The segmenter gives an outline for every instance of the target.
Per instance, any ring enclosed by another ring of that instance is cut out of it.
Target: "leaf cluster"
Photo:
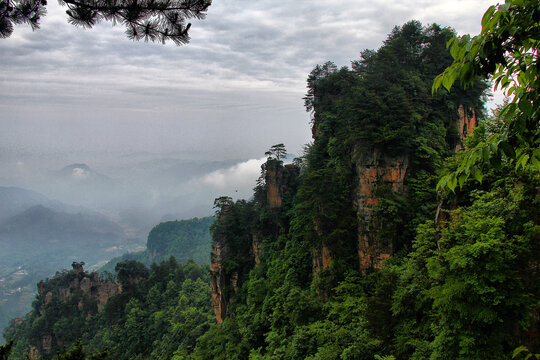
[[[482,163],[500,169],[503,162],[513,163],[516,170],[533,169],[540,172],[540,106],[537,100],[540,95],[540,81],[538,75],[540,60],[538,53],[540,46],[540,9],[536,0],[508,0],[502,5],[491,6],[485,13],[482,19],[482,32],[474,37],[466,36],[450,39],[447,45],[455,62],[436,77],[433,83],[433,93],[442,86],[449,91],[456,80],[460,79],[463,86],[474,84],[475,77],[491,78],[496,89],[500,87],[512,99],[498,110],[495,115],[500,121],[501,127],[484,141],[478,142],[474,148],[470,148],[457,169],[440,180],[437,188],[448,188],[453,192],[459,182],[460,188],[471,176],[481,183],[482,177]]]

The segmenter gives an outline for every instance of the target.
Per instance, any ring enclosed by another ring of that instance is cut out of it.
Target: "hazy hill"
[[[55,244],[67,242],[72,244],[79,243],[79,244],[91,241],[93,246],[109,246],[115,244],[123,238],[122,229],[116,224],[99,215],[78,213],[79,214],[72,214],[54,211],[42,205],[36,205],[4,221],[0,226],[0,239],[5,243],[9,243],[15,241],[20,244],[32,244],[38,241],[41,245],[50,244]]]
[[[215,217],[205,217],[183,220],[171,221],[163,222],[155,226],[150,232],[148,236],[147,247],[146,251],[127,253],[119,257],[113,259],[100,269],[106,271],[113,273],[117,263],[129,260],[136,260],[149,265],[154,262],[157,263],[166,260],[171,256],[174,256],[178,262],[185,262],[189,260],[193,260],[200,264],[208,264],[210,259],[211,241],[210,227],[215,221]]]
[[[58,171],[56,174],[59,178],[68,179],[76,181],[87,181],[100,182],[105,184],[107,183],[111,185],[115,182],[112,179],[93,170],[87,165],[83,163],[77,164],[72,164],[65,167]]]
[[[15,187],[6,187],[0,186],[0,221],[16,214],[32,206],[40,204],[47,204],[51,202],[47,197],[37,192]]]
[[[0,225],[0,295],[0,327],[7,325],[7,319],[27,313],[34,297],[35,285],[38,281],[54,274],[57,270],[68,267],[73,262],[83,259],[90,265],[107,260],[133,248],[132,240],[125,237],[122,228],[102,215],[90,212],[70,213],[54,210],[42,205],[35,205],[4,220]]]

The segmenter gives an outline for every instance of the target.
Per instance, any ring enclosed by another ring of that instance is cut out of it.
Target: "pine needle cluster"
[[[164,43],[169,40],[178,45],[186,44],[190,39],[188,33],[191,23],[186,24],[186,20],[191,18],[202,19],[206,16],[206,11],[211,4],[211,0],[59,0],[60,4],[67,7],[68,22],[76,26],[90,28],[102,21],[109,21],[114,25],[121,24],[126,27],[126,34],[129,39]],[[0,0],[0,38],[6,38],[11,35],[15,24],[26,23],[30,24],[34,30],[38,28],[40,17],[45,14],[46,0]]]

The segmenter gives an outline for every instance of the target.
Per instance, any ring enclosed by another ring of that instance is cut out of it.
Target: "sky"
[[[0,180],[33,158],[38,165],[59,168],[76,161],[103,167],[104,159],[134,153],[170,154],[191,159],[244,159],[236,168],[245,172],[245,164],[260,166],[258,160],[271,145],[283,142],[291,153],[300,154],[303,146],[311,140],[310,119],[303,106],[307,76],[314,66],[330,60],[341,66],[348,66],[363,49],[377,49],[393,27],[414,19],[419,20],[425,25],[433,23],[453,27],[460,34],[478,34],[483,12],[496,1],[488,0],[329,0],[324,1],[290,0],[214,0],[204,20],[192,20],[191,42],[183,47],[132,41],[126,38],[123,27],[102,23],[89,30],[68,25],[65,9],[51,0],[40,29],[34,32],[27,26],[17,26],[11,38],[0,40]],[[202,183],[217,184],[228,182],[225,178],[234,168],[222,170],[217,179],[202,178]]]

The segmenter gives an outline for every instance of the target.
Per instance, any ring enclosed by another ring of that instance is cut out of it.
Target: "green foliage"
[[[184,220],[163,222],[157,225],[150,231],[147,241],[147,248],[145,251],[129,253],[123,255],[112,259],[98,271],[104,274],[114,272],[115,266],[120,262],[131,261],[131,260],[143,263],[149,267],[153,262],[158,263],[167,260],[170,256],[174,256],[178,262],[185,262],[191,259],[200,264],[208,264],[211,247],[211,242],[210,227],[216,219],[213,217],[206,217],[202,218],[195,218]]]
[[[363,51],[361,60],[353,62],[352,69],[339,69],[331,62],[315,68],[308,78],[307,109],[313,112],[314,143],[306,147],[301,166],[282,164],[281,143],[272,148],[251,200],[234,200],[225,196],[215,200],[216,216],[210,229],[214,247],[213,280],[218,281],[227,316],[220,325],[213,319],[208,268],[190,262],[179,265],[174,257],[149,268],[130,260],[117,264],[117,277],[124,291],[110,299],[101,314],[85,303],[80,310],[78,294],[62,303],[53,288],[74,281],[71,273],[63,273],[43,285],[54,294],[47,305],[38,297],[32,313],[5,333],[7,339],[14,339],[13,352],[21,357],[30,344],[40,344],[44,334],[53,334],[53,342],[63,338],[70,343],[81,337],[73,351],[108,348],[111,357],[122,359],[325,359],[415,359],[482,359],[531,358],[539,349],[540,286],[538,276],[540,253],[538,216],[540,179],[537,171],[526,166],[516,173],[514,161],[504,161],[496,168],[479,164],[466,151],[446,160],[461,140],[455,129],[459,106],[472,109],[482,117],[484,82],[477,78],[473,88],[456,87],[452,93],[430,94],[431,80],[452,62],[444,44],[456,34],[450,29],[433,25],[426,28],[415,20],[393,30],[379,51]],[[377,178],[372,195],[376,201],[366,214],[359,214],[359,167],[384,167],[398,158],[407,163],[404,191],[398,191],[392,182]],[[379,269],[359,271],[359,221],[367,222],[375,246],[391,245],[392,255]],[[455,177],[454,189],[462,185],[461,191],[438,199],[435,187],[439,171],[459,168],[463,162],[481,167],[482,184],[473,184]],[[177,232],[178,222],[159,225],[149,239],[149,249],[165,249],[172,234]],[[503,125],[503,120],[483,123],[467,141],[469,148],[486,141]],[[281,202],[269,203],[269,186],[276,186]]]
[[[451,58],[444,45],[454,34],[452,30],[433,26],[424,28],[416,21],[394,30],[379,51],[363,51],[361,60],[353,63],[353,69],[339,69],[331,62],[315,68],[308,78],[308,93],[304,99],[307,110],[313,113],[314,143],[307,147],[302,163],[301,183],[291,202],[283,203],[277,218],[266,206],[266,171],[274,165],[266,163],[255,191],[255,206],[248,211],[239,210],[250,206],[225,197],[216,200],[217,220],[213,229],[214,240],[238,249],[222,263],[226,269],[232,268],[240,273],[242,286],[230,295],[231,316],[204,335],[196,348],[194,358],[307,359],[373,359],[376,354],[391,353],[423,359],[432,353],[433,319],[415,315],[431,313],[433,300],[417,287],[433,285],[421,258],[406,273],[410,277],[401,279],[400,256],[381,272],[364,277],[358,273],[356,194],[357,179],[356,166],[363,154],[379,153],[382,161],[405,153],[408,159],[407,195],[395,193],[390,184],[380,184],[377,189],[379,204],[374,211],[382,225],[378,228],[380,240],[394,242],[395,248],[405,252],[412,242],[417,226],[434,217],[437,204],[435,186],[437,179],[436,173],[460,138],[452,138],[452,125],[457,119],[457,110],[461,104],[482,114],[480,95],[485,88],[484,82],[478,82],[476,87],[451,95],[443,94],[432,97],[430,91],[432,78],[450,64]],[[253,232],[264,242],[259,265],[250,263],[249,240]],[[332,256],[325,269],[314,269],[314,257],[321,254],[324,247]],[[422,282],[416,286],[405,286],[414,279]]]
[[[148,235],[147,250],[153,261],[158,262],[162,261],[172,255],[180,262],[185,262],[192,259],[201,264],[205,264],[209,262],[209,256],[211,245],[211,236],[209,230],[215,219],[211,217],[195,218],[187,220],[172,221],[161,223],[153,228]]]
[[[64,347],[63,349],[56,354],[53,360],[100,360],[108,358],[108,351],[103,351],[98,353],[92,354],[87,356],[83,348],[81,341],[78,338],[69,350]]]
[[[524,195],[532,189],[525,187],[514,189],[515,185],[510,183],[507,189],[500,189],[484,194],[479,193],[471,206],[454,213],[458,221],[443,229],[439,243],[440,255],[430,260],[427,265],[429,274],[439,283],[428,291],[433,301],[433,307],[438,319],[438,335],[434,338],[435,353],[443,357],[466,358],[504,358],[510,349],[518,340],[508,326],[518,318],[523,327],[528,321],[528,309],[534,308],[535,303],[533,299],[538,290],[537,286],[527,287],[527,276],[523,272],[522,264],[528,264],[536,246],[534,239],[538,239],[540,228],[530,221],[530,199],[530,194]]]
[[[33,344],[41,350],[41,341],[44,335],[52,335],[52,351],[61,351],[54,359],[104,359],[108,352],[109,358],[126,359],[140,359],[147,358],[170,359],[176,354],[190,354],[196,346],[196,340],[207,330],[212,318],[208,268],[191,262],[180,265],[172,256],[170,259],[147,269],[140,263],[120,263],[118,267],[118,279],[129,285],[130,289],[110,298],[102,312],[88,313],[78,307],[79,295],[75,294],[66,302],[54,296],[46,306],[40,305],[21,322],[8,329],[4,335],[9,339],[13,339],[13,358],[23,358],[29,349],[29,345]],[[62,349],[57,345],[60,341],[74,344],[71,349]],[[89,356],[82,346],[86,349],[109,349]],[[44,354],[43,359],[52,359],[52,354]]]
[[[400,320],[397,330],[395,354],[413,359],[436,358],[471,359],[506,359],[514,346],[522,341],[539,346],[533,335],[537,326],[534,319],[539,310],[537,300],[540,293],[536,273],[527,269],[536,267],[539,248],[537,243],[540,227],[536,222],[538,202],[537,186],[540,180],[537,175],[529,174],[518,178],[499,174],[498,179],[490,184],[486,191],[470,191],[468,204],[444,215],[448,219],[438,231],[433,224],[428,223],[419,228],[413,251],[398,271],[401,275],[394,297],[393,312]]]
[[[287,155],[287,152],[285,147],[283,143],[279,143],[281,144],[276,144],[272,146],[271,147],[265,154],[268,158],[268,159],[272,159],[272,158],[277,160],[280,161]]]
[[[475,76],[486,78],[491,77],[494,84],[504,90],[512,100],[501,108],[497,115],[500,120],[500,126],[495,133],[468,150],[457,169],[443,177],[438,184],[438,188],[447,188],[454,192],[457,185],[461,187],[472,175],[477,181],[482,182],[482,163],[500,169],[503,163],[508,162],[512,163],[516,170],[525,169],[540,171],[540,108],[537,100],[540,94],[540,81],[538,77],[539,51],[540,41],[538,30],[540,23],[540,11],[536,0],[507,0],[504,5],[491,6],[485,13],[482,19],[482,30],[480,34],[472,38],[466,35],[460,38],[453,38],[447,43],[455,62],[436,78],[433,84],[433,92],[443,85],[448,91],[459,77],[463,86],[474,84]]]
[[[516,348],[513,353],[512,355],[512,359],[526,359],[524,360],[532,359],[537,358],[535,359],[540,359],[540,354],[533,354],[524,346],[519,346],[521,347]]]
[[[13,341],[10,342],[4,345],[0,345],[0,360],[7,360],[13,346]]]

